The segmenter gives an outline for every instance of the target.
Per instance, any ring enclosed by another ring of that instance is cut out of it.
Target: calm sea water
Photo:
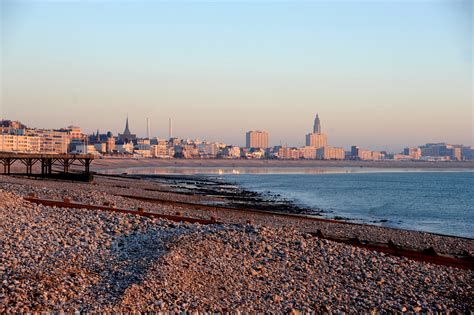
[[[344,217],[354,221],[406,229],[430,232],[474,238],[474,172],[392,172],[298,174],[258,174],[222,175],[218,177],[237,184],[249,190],[264,193],[280,194],[283,198],[290,199],[303,206],[322,209],[328,211],[327,217]]]

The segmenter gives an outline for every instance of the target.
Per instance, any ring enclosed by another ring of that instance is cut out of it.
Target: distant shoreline
[[[337,161],[333,160],[242,160],[206,159],[199,160],[183,159],[120,159],[102,158],[94,160],[92,164],[92,170],[97,171],[123,168],[144,167],[222,167],[226,168],[245,167],[277,167],[281,168],[290,167],[349,167],[372,168],[383,168],[392,169],[399,168],[422,169],[427,169],[474,170],[474,161],[459,161],[439,162],[417,161],[361,161],[341,160]]]

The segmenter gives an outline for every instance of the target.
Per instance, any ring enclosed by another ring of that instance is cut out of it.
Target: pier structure
[[[68,179],[86,181],[92,181],[92,174],[90,171],[90,166],[94,158],[93,154],[52,154],[30,153],[0,152],[0,163],[3,167],[3,174],[12,176],[11,167],[14,163],[19,163],[25,165],[25,172],[18,173],[14,173],[14,175],[23,175],[41,177],[46,177],[62,179]],[[71,166],[74,165],[84,167],[83,173],[71,172]],[[41,164],[41,173],[34,173],[33,168],[37,163]],[[53,166],[58,166],[56,168],[53,173]]]

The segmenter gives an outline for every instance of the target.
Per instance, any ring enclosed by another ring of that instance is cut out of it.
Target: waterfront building
[[[433,157],[443,157],[443,160],[462,160],[462,146],[446,144],[447,143],[429,143],[420,147],[422,156],[426,158]]]
[[[317,159],[326,160],[343,160],[345,157],[345,152],[343,148],[337,148],[325,146],[321,147],[316,150]]]
[[[152,157],[158,158],[165,159],[173,158],[175,154],[174,147],[170,147],[168,141],[164,140],[160,140],[155,144],[151,145],[151,153]]]
[[[199,152],[200,156],[204,158],[214,158],[217,156],[219,149],[219,144],[217,143],[202,142],[197,145]]]
[[[120,141],[116,143],[116,151],[119,153],[133,153],[134,146],[132,142],[128,142]]]
[[[114,137],[110,136],[109,136],[106,141],[106,152],[108,153],[112,153],[116,148],[116,142]]]
[[[107,149],[107,144],[105,143],[96,143],[93,145],[95,150],[96,151],[100,153],[105,153],[107,152],[106,147]]]
[[[358,160],[379,160],[383,157],[381,153],[377,151],[363,150],[361,149],[357,146],[352,146],[351,149],[351,159]]]
[[[466,146],[461,146],[461,159],[464,160],[474,160],[474,147]]]
[[[421,149],[419,148],[404,148],[403,153],[403,155],[407,156],[412,159],[417,160],[421,158],[422,154]]]
[[[69,126],[65,128],[61,128],[60,131],[65,132],[66,132],[70,135],[71,141],[74,140],[84,140],[85,136],[82,131],[80,127],[74,126]]]
[[[316,117],[314,121],[313,129],[313,133],[310,133],[306,135],[306,139],[305,140],[306,146],[308,146],[318,148],[327,146],[327,135],[322,133],[321,123],[318,114],[316,114]]]
[[[277,155],[278,159],[287,160],[295,160],[300,159],[300,150],[296,148],[284,147],[280,147]]]
[[[27,136],[40,138],[40,152],[47,153],[66,153],[70,151],[71,137],[68,130],[57,130],[35,129],[25,129],[25,135]]]
[[[235,146],[227,146],[225,147],[224,147],[220,155],[220,157],[224,158],[225,159],[237,159],[241,157],[241,150],[239,147]]]
[[[96,150],[96,144],[84,144],[84,142],[80,144],[76,144],[74,152],[73,150],[72,153],[79,154],[83,154],[87,153],[88,154],[94,154],[101,155],[98,153],[100,152]],[[101,148],[99,147],[98,147],[99,149]]]
[[[317,157],[317,148],[313,146],[306,146],[299,149],[300,153],[300,157],[304,158],[305,159],[316,159]]]
[[[40,152],[41,146],[40,141],[42,140],[38,137],[32,136],[19,135],[11,134],[0,134],[0,151],[7,152]]]
[[[327,146],[327,137],[325,134],[321,134],[311,133],[306,135],[306,146],[310,146],[313,147],[318,148],[322,147]]]
[[[246,148],[242,150],[242,157],[249,159],[261,159],[265,158],[266,154],[266,150],[262,148]]]
[[[246,147],[249,148],[260,148],[265,149],[269,147],[269,137],[268,132],[256,130],[254,131],[248,131],[246,134]]]

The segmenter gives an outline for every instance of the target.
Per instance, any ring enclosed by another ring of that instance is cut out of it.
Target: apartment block
[[[261,148],[265,149],[269,147],[269,137],[268,132],[256,130],[257,131],[248,131],[246,134],[246,147],[249,148]]]
[[[306,146],[308,146],[318,148],[327,146],[327,136],[326,134],[318,133],[310,133],[306,135]]]
[[[343,160],[345,157],[345,152],[343,148],[337,148],[325,146],[325,147],[318,148],[316,153],[317,155],[317,159],[328,160]]]

